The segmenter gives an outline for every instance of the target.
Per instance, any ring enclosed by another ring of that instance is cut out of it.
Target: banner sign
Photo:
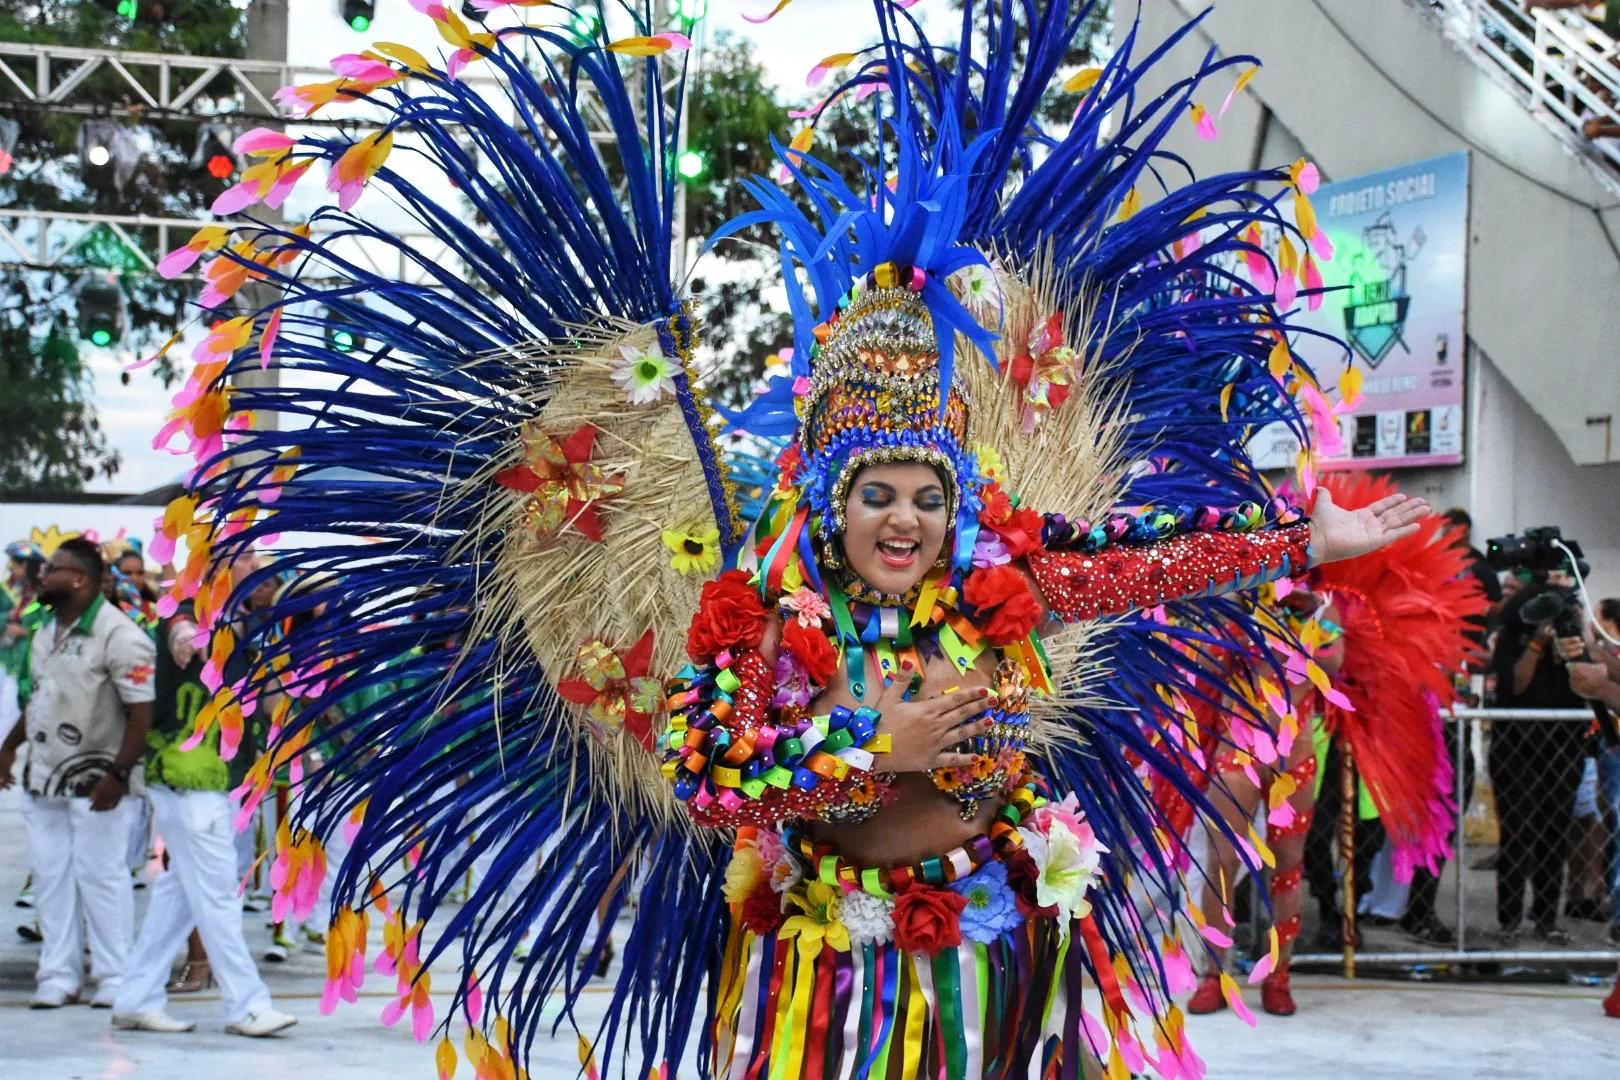
[[[1332,241],[1335,257],[1319,265],[1328,291],[1315,312],[1301,298],[1293,322],[1342,340],[1349,348],[1303,333],[1292,342],[1293,353],[1312,367],[1320,385],[1336,402],[1338,382],[1350,366],[1362,372],[1362,398],[1350,408],[1337,407],[1342,447],[1323,447],[1318,463],[1321,468],[1391,468],[1462,463],[1463,457],[1466,268],[1468,244],[1468,153],[1457,153],[1320,187],[1312,197],[1319,223]],[[1260,468],[1292,468],[1300,443],[1281,424],[1265,427],[1251,440],[1250,451]]]

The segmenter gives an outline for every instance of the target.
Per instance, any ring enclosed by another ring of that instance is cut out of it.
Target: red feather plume
[[[1397,877],[1405,881],[1418,863],[1437,870],[1436,856],[1449,856],[1455,809],[1453,765],[1445,747],[1439,709],[1452,699],[1452,677],[1463,670],[1470,648],[1467,618],[1483,615],[1487,602],[1476,580],[1468,574],[1468,552],[1447,540],[1445,519],[1433,515],[1422,522],[1417,533],[1369,555],[1322,566],[1311,571],[1312,588],[1332,592],[1344,631],[1344,661],[1333,683],[1352,701],[1355,712],[1324,702],[1327,728],[1347,745],[1395,847]],[[1357,509],[1399,491],[1392,477],[1331,471],[1321,481],[1342,508]]]

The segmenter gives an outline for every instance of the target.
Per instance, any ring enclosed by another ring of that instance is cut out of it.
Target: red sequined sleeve
[[[1116,545],[1094,553],[1044,552],[1030,554],[1026,560],[1053,616],[1068,623],[1152,607],[1180,599],[1212,596],[1253,588],[1265,582],[1302,572],[1308,565],[1309,522],[1257,532],[1192,532],[1142,546]]]
[[[703,827],[771,826],[783,821],[817,817],[825,809],[865,799],[872,788],[870,774],[839,768],[843,778],[835,775],[825,748],[830,744],[808,721],[790,722],[770,703],[777,689],[773,666],[755,649],[746,649],[721,657],[726,666],[689,667],[669,685],[670,725],[659,742],[664,772],[695,822]]]

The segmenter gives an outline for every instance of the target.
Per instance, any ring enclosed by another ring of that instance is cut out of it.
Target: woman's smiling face
[[[843,540],[846,562],[862,580],[884,593],[903,594],[922,579],[938,559],[950,528],[949,500],[940,476],[931,465],[912,462],[876,464],[861,468],[851,485],[845,510],[846,529]]]

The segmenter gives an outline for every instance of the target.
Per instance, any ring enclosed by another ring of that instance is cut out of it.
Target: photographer
[[[1516,945],[1524,912],[1524,891],[1527,880],[1532,892],[1529,914],[1538,936],[1551,945],[1569,945],[1569,936],[1557,926],[1573,806],[1582,776],[1590,720],[1546,721],[1522,719],[1493,721],[1488,761],[1501,835],[1497,863],[1497,915],[1505,946]],[[1497,678],[1497,706],[1506,709],[1531,710],[1582,709],[1586,703],[1572,688],[1562,655],[1555,647],[1558,618],[1565,613],[1566,576],[1554,570],[1541,582],[1525,586],[1504,604],[1491,667]]]
[[[1566,662],[1572,690],[1583,698],[1604,704],[1610,712],[1605,730],[1600,731],[1596,756],[1599,808],[1603,815],[1608,836],[1608,854],[1605,877],[1610,901],[1607,936],[1611,943],[1620,944],[1620,737],[1620,731],[1615,726],[1615,717],[1620,716],[1620,657],[1613,639],[1620,639],[1620,599],[1608,598],[1598,604],[1597,625],[1607,637],[1600,641],[1588,625],[1585,638],[1561,637],[1557,645]]]

